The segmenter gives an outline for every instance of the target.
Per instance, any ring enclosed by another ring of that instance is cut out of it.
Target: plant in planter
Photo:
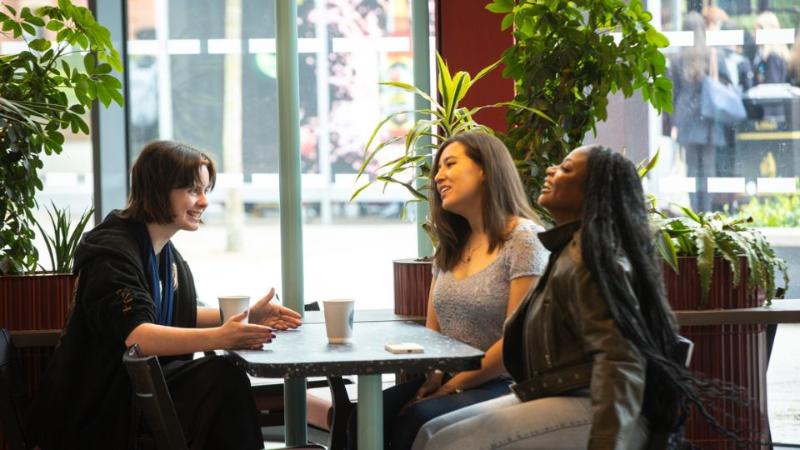
[[[486,67],[473,77],[469,73],[462,71],[452,74],[442,57],[437,54],[437,91],[440,99],[434,99],[426,92],[410,84],[401,82],[383,82],[382,85],[395,87],[420,96],[430,103],[431,107],[420,110],[395,112],[382,119],[375,127],[365,147],[365,156],[357,175],[357,180],[366,175],[367,170],[375,166],[376,158],[391,151],[393,145],[404,141],[403,153],[399,156],[376,166],[374,178],[357,188],[350,200],[354,200],[363,191],[378,182],[383,183],[385,189],[390,183],[399,184],[409,191],[412,197],[404,206],[404,214],[408,204],[428,201],[428,196],[430,173],[430,152],[438,148],[438,144],[460,132],[477,129],[492,133],[491,129],[474,121],[473,116],[483,108],[507,105],[503,103],[472,108],[461,106],[461,102],[467,94],[472,86],[497,66],[499,61]],[[376,138],[387,123],[396,118],[409,114],[418,114],[426,118],[417,120],[404,136],[394,136],[376,143]],[[426,223],[425,230],[435,246],[430,224]],[[430,144],[422,144],[421,137],[430,137],[434,142]]]
[[[69,0],[59,0],[57,6],[44,6],[34,11],[26,7],[19,10],[5,4],[0,4],[0,33],[9,40],[23,40],[26,44],[25,49],[15,54],[0,55],[0,193],[0,323],[12,330],[60,329],[66,321],[74,284],[74,275],[33,273],[38,266],[38,254],[34,245],[34,210],[36,206],[36,193],[43,188],[39,172],[43,165],[42,156],[62,152],[65,131],[88,133],[90,129],[83,117],[96,99],[107,106],[112,102],[122,105],[121,83],[111,74],[112,70],[122,71],[121,59],[112,44],[110,32],[97,23],[89,9],[72,5]],[[51,348],[31,348],[20,351],[19,355],[29,394],[33,393],[46,362],[52,352]]]
[[[520,167],[520,174],[530,198],[537,198],[544,179],[546,167],[559,163],[570,150],[581,145],[587,132],[595,129],[596,123],[607,119],[608,96],[619,91],[627,98],[639,90],[643,98],[660,111],[671,111],[672,84],[666,73],[665,57],[658,49],[668,46],[668,40],[649,23],[652,17],[639,0],[494,0],[485,7],[490,11],[504,15],[502,29],[513,27],[514,44],[503,53],[504,75],[515,79],[516,96],[507,113],[509,130],[503,139]],[[544,217],[550,217],[546,212],[540,211]]]
[[[695,258],[700,284],[700,298],[697,308],[702,309],[708,306],[713,277],[715,270],[715,259],[721,259],[728,263],[732,276],[732,285],[738,288],[745,273],[747,279],[746,286],[748,291],[761,293],[768,304],[779,293],[785,290],[789,282],[785,262],[777,256],[764,236],[750,226],[752,219],[746,218],[729,217],[720,212],[708,213],[696,213],[685,207],[681,207],[686,217],[671,218],[658,211],[653,211],[652,221],[659,234],[657,241],[657,247],[662,257],[675,273],[680,273],[678,258],[684,256]],[[777,276],[782,276],[783,287],[778,287],[776,281]]]
[[[72,272],[72,266],[76,249],[85,228],[92,216],[94,208],[86,209],[79,217],[74,228],[72,228],[70,211],[58,208],[51,202],[51,208],[47,212],[53,233],[47,233],[39,222],[34,221],[44,239],[51,265],[52,272],[68,274]],[[40,263],[40,268],[44,269]]]
[[[722,213],[697,213],[686,207],[680,207],[682,217],[669,217],[657,209],[654,196],[649,196],[651,223],[656,234],[656,245],[664,261],[663,274],[667,297],[673,309],[721,309],[744,308],[759,306],[781,296],[789,282],[785,262],[778,257],[763,235],[752,227],[752,218],[730,217]],[[751,401],[746,406],[723,403],[717,405],[722,414],[716,418],[729,429],[740,429],[742,424],[735,421],[747,418],[747,428],[739,436],[756,441],[768,440],[768,427],[766,419],[766,388],[767,332],[764,325],[743,324],[737,325],[683,326],[681,332],[696,343],[695,356],[690,367],[695,372],[741,387]],[[704,420],[690,417],[687,427],[687,437],[695,443],[703,442],[704,448],[721,449],[727,448],[729,443],[712,431]],[[648,164],[639,170],[642,177],[655,165],[658,158],[657,154]],[[776,278],[783,280],[783,287],[779,287]]]

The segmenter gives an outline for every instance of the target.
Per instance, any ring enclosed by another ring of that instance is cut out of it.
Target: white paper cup
[[[248,309],[250,304],[250,297],[245,295],[231,295],[227,296],[219,296],[219,305],[222,323],[226,322],[232,317]],[[241,322],[248,323],[249,315]]]
[[[352,336],[353,331],[354,309],[354,299],[331,299],[323,301],[323,305],[326,329],[329,343],[334,344],[339,344],[348,343]]]

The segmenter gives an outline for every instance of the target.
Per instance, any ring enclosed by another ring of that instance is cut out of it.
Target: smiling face
[[[579,147],[566,156],[562,163],[547,169],[544,185],[537,202],[549,211],[558,224],[570,222],[581,218],[587,175],[587,166],[590,147]]]
[[[208,205],[207,194],[210,188],[210,179],[208,169],[206,165],[201,165],[198,170],[198,176],[193,186],[172,189],[170,193],[170,203],[174,217],[172,224],[178,230],[182,230],[193,231],[198,229],[201,222],[201,215]]]
[[[461,142],[453,142],[443,149],[439,157],[438,170],[434,178],[435,186],[441,198],[442,208],[450,212],[464,216],[472,212],[481,211],[481,199],[484,180],[484,170],[468,156],[466,147]]]

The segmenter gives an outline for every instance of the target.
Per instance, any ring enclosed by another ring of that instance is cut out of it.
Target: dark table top
[[[328,344],[324,324],[307,322],[298,330],[277,332],[277,338],[259,351],[229,351],[237,364],[253,376],[264,377],[297,377],[400,373],[425,373],[434,369],[449,371],[471,370],[479,368],[484,352],[409,321],[356,322],[352,341],[348,344]],[[392,354],[384,349],[385,343],[401,343],[416,342],[424,347],[424,353],[406,354]]]

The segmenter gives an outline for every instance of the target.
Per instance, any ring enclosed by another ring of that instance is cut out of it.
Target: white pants
[[[522,403],[513,393],[505,396],[454,411],[427,422],[417,434],[412,450],[436,450],[545,449],[549,450],[568,449],[583,449],[587,447],[592,420],[591,401],[587,396],[549,397]],[[638,449],[646,446],[647,432],[640,419],[629,441],[625,443],[626,449]]]

